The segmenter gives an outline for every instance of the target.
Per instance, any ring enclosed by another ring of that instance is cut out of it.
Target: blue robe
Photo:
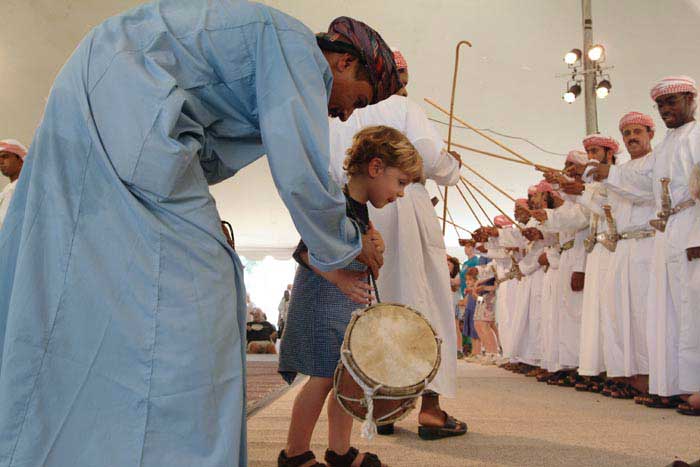
[[[164,466],[211,467],[246,465],[244,353],[245,300],[241,263],[226,242],[208,185],[227,178],[266,153],[275,184],[309,250],[313,265],[325,271],[347,265],[361,250],[359,227],[346,217],[343,193],[329,178],[327,103],[332,83],[331,72],[310,31],[298,21],[263,5],[218,0],[166,0],[147,4],[104,22],[86,36],[58,75],[24,167],[0,239],[0,467]]]

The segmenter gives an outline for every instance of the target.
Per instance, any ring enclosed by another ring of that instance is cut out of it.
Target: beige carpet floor
[[[662,467],[676,459],[695,460],[700,458],[700,417],[683,416],[671,410],[649,409],[636,405],[631,401],[613,400],[599,395],[551,386],[493,367],[484,367],[459,361],[458,366],[458,396],[454,399],[444,399],[442,408],[469,424],[469,432],[466,436],[427,442],[417,437],[417,415],[415,411],[399,424],[395,435],[388,437],[379,436],[369,442],[359,437],[359,423],[354,426],[353,443],[360,449],[375,452],[392,467],[477,466],[608,466]],[[284,446],[293,401],[299,385],[248,419],[249,461],[250,467],[275,467],[277,454]],[[312,448],[321,459],[326,448],[327,420],[324,413],[314,434]]]

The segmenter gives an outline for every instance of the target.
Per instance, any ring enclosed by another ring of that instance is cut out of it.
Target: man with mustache
[[[679,412],[694,415],[700,414],[700,348],[700,315],[697,311],[700,300],[700,205],[690,196],[689,181],[693,168],[700,160],[700,128],[695,119],[697,103],[697,89],[695,81],[687,76],[672,76],[661,79],[652,89],[650,93],[668,130],[661,144],[655,148],[653,168],[647,173],[600,166],[595,176],[608,184],[640,198],[654,199],[659,217],[651,222],[656,230],[650,282],[648,339],[650,362],[649,392],[654,395],[646,405],[667,408],[679,406]],[[684,401],[689,393],[695,393],[688,403]]]
[[[604,336],[602,324],[602,315],[610,312],[602,297],[611,292],[606,281],[611,259],[611,254],[600,241],[606,233],[608,228],[602,206],[607,204],[607,193],[605,188],[600,182],[587,183],[578,201],[582,208],[580,214],[589,219],[590,231],[586,241],[588,254],[586,261],[581,321],[581,330],[579,346],[579,375],[588,378],[586,382],[577,384],[577,389],[598,392],[604,391],[604,381],[598,376],[606,370],[604,356]],[[583,145],[588,155],[589,167],[596,167],[600,164],[614,164],[619,148],[619,143],[613,138],[597,134],[587,136],[583,141]],[[574,185],[569,194],[576,194],[577,190]]]
[[[329,176],[328,114],[347,120],[354,109],[389,98],[401,87],[391,52],[378,33],[364,23],[342,16],[317,37],[297,19],[254,2],[162,0],[144,4],[107,20],[90,31],[57,75],[0,238],[0,465],[171,467],[246,466],[245,355],[245,291],[241,261],[227,242],[209,186],[229,178],[263,155],[267,155],[274,183],[310,253],[310,262],[321,271],[338,270],[357,258],[376,273],[382,256],[346,212],[346,198]],[[359,276],[354,287],[369,300],[369,286]]]
[[[602,315],[605,346],[604,350],[608,378],[614,378],[616,382],[610,395],[615,398],[632,398],[648,391],[647,321],[649,278],[655,230],[648,223],[656,214],[654,203],[650,200],[631,197],[616,189],[614,185],[606,184],[611,213],[616,225],[617,238],[607,238],[616,245],[606,283],[612,284],[612,293],[606,294],[607,309],[616,311]],[[651,143],[654,133],[654,123],[651,117],[637,112],[629,112],[620,119],[619,128],[631,160],[619,166],[620,170],[648,173],[654,165]]]

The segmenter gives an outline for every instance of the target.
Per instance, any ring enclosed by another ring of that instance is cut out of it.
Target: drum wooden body
[[[334,387],[337,399],[343,408],[355,418],[366,421],[371,398],[373,408],[372,419],[376,425],[389,424],[401,419],[415,407],[415,401],[422,393],[426,385],[436,376],[440,363],[440,341],[430,323],[417,311],[403,305],[388,303],[381,303],[355,312],[347,328],[341,350],[341,358],[334,375]]]

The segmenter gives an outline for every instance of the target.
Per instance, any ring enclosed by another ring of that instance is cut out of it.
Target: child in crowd
[[[349,444],[353,420],[338,403],[333,392],[333,374],[340,357],[340,349],[352,312],[367,303],[371,289],[367,283],[366,267],[356,260],[344,268],[325,273],[310,265],[306,247],[302,240],[293,256],[300,265],[297,269],[288,311],[285,337],[282,341],[279,372],[290,385],[298,372],[310,377],[299,392],[295,400],[285,449],[280,452],[277,467],[301,467],[322,466],[310,450],[311,437],[324,403],[328,399],[329,446],[325,454],[325,461],[329,467],[345,467],[358,466],[381,467],[381,463],[375,454],[360,452]],[[371,202],[374,207],[380,208],[402,197],[406,186],[422,179],[422,160],[417,151],[401,132],[385,126],[366,127],[355,135],[352,146],[347,152],[344,168],[348,176],[348,183],[344,188],[347,204],[347,215],[357,223],[363,234],[368,234],[382,252],[384,242],[369,221],[367,202]]]
[[[451,290],[453,294],[453,308],[455,316],[455,321],[457,340],[457,358],[460,359],[464,358],[462,347],[462,342],[463,338],[462,333],[462,329],[465,307],[460,306],[461,297],[460,284],[460,279],[459,275],[460,271],[460,263],[457,258],[447,255],[447,262],[450,273],[450,280]]]
[[[464,276],[466,284],[463,301],[465,305],[465,312],[463,326],[463,334],[471,339],[471,352],[467,360],[471,362],[477,361],[480,357],[482,348],[480,339],[475,326],[474,316],[476,309],[478,296],[477,291],[477,281],[478,273],[474,271],[470,272],[465,272]]]
[[[497,330],[495,326],[495,285],[493,277],[494,273],[490,265],[474,267],[476,271],[475,280],[476,284],[475,289],[477,296],[477,304],[475,309],[474,318],[475,326],[481,342],[482,347],[485,351],[485,355],[480,359],[479,363],[486,365],[493,365],[499,360]]]

